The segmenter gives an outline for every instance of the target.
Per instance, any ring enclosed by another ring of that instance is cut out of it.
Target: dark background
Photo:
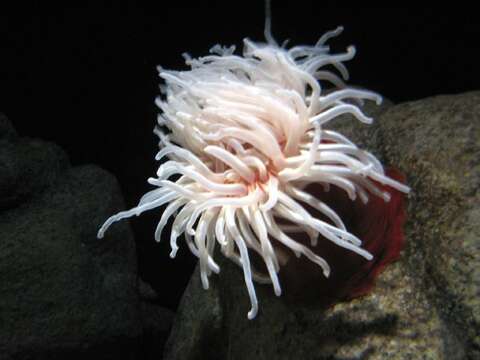
[[[188,52],[194,56],[203,55],[215,43],[240,45],[244,37],[263,41],[264,10],[262,2],[198,2],[190,6],[179,7],[180,1],[169,3],[159,1],[156,7],[93,5],[78,7],[45,8],[40,5],[5,11],[0,16],[0,110],[8,116],[21,135],[38,137],[57,143],[67,151],[73,165],[94,163],[108,170],[118,178],[129,207],[134,206],[139,197],[149,189],[146,179],[155,173],[157,166],[153,158],[156,152],[156,137],[152,134],[157,112],[153,102],[158,93],[157,64],[174,69],[185,69],[181,53]],[[312,44],[326,31],[344,24],[345,32],[331,43],[335,52],[343,51],[350,43],[357,46],[357,57],[346,64],[351,73],[351,82],[379,92],[396,103],[439,94],[459,93],[480,88],[480,77],[478,52],[480,31],[477,12],[472,9],[407,9],[331,8],[321,1],[288,1],[288,7],[273,0],[273,34],[280,42],[289,37],[292,44]],[[136,235],[140,274],[160,292],[163,305],[175,308],[195,264],[195,258],[182,245],[175,261],[170,259],[168,243],[156,244],[152,236],[161,211],[155,210],[131,221]]]

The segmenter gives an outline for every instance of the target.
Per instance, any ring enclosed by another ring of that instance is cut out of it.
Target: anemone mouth
[[[113,222],[168,204],[161,217],[154,237],[158,242],[168,219],[176,214],[170,235],[171,257],[178,251],[177,238],[183,233],[188,247],[199,260],[202,285],[209,288],[209,274],[221,271],[213,258],[214,248],[220,245],[221,252],[242,268],[252,307],[247,316],[251,319],[257,315],[258,304],[253,281],[272,283],[276,295],[282,294],[278,274],[282,262],[274,245],[278,243],[298,256],[304,256],[320,267],[327,278],[331,271],[329,264],[307,246],[292,238],[292,233],[307,233],[312,247],[323,241],[329,241],[368,260],[373,256],[362,247],[362,241],[350,232],[335,211],[307,190],[308,184],[321,183],[326,189],[333,186],[345,191],[351,200],[359,199],[366,204],[371,194],[389,200],[389,194],[376,184],[382,184],[407,193],[408,187],[386,176],[381,163],[371,154],[359,148],[340,133],[325,128],[329,122],[343,114],[350,114],[367,125],[373,120],[364,114],[359,107],[365,99],[381,103],[381,96],[370,91],[348,88],[344,82],[349,76],[343,62],[354,57],[355,49],[350,46],[344,54],[330,54],[326,41],[342,32],[339,28],[326,34],[313,46],[298,46],[287,49],[272,43],[258,44],[246,39],[242,55],[234,55],[234,47],[226,48],[216,45],[210,50],[211,54],[197,59],[185,55],[189,71],[169,71],[159,68],[160,77],[165,81],[161,96],[155,101],[161,110],[154,133],[159,137],[160,150],[156,156],[156,160],[169,159],[160,165],[156,177],[147,180],[157,188],[144,195],[136,208],[111,216],[100,229],[98,235],[99,239]],[[249,251],[258,254],[265,264],[266,274],[259,273],[252,267]],[[305,206],[315,209],[323,215],[323,220],[310,215]],[[322,69],[331,66],[341,75]]]

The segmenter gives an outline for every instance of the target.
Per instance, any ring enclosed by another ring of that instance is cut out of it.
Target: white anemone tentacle
[[[189,249],[198,258],[202,286],[207,290],[211,274],[221,272],[214,253],[219,248],[222,254],[242,268],[251,307],[247,318],[254,319],[260,309],[253,282],[272,284],[276,296],[282,293],[279,274],[289,255],[302,256],[316,264],[326,277],[336,270],[333,264],[328,264],[322,256],[322,243],[329,241],[370,261],[373,256],[362,247],[362,240],[352,234],[335,210],[311,192],[309,185],[318,184],[327,192],[332,186],[342,190],[353,200],[357,198],[366,203],[371,195],[390,201],[390,188],[407,194],[409,187],[388,177],[381,163],[374,155],[358,147],[344,135],[327,127],[345,113],[368,125],[373,121],[360,109],[364,101],[382,102],[381,96],[368,90],[349,88],[346,83],[349,73],[344,63],[356,55],[353,45],[344,53],[331,54],[327,42],[341,33],[342,27],[326,32],[314,46],[297,46],[287,49],[285,45],[279,46],[270,34],[270,24],[267,18],[266,35],[267,43],[258,43],[245,39],[242,54],[235,53],[235,47],[213,46],[209,55],[195,59],[186,53],[184,57],[189,70],[173,71],[157,67],[162,80],[161,95],[154,101],[161,110],[154,132],[159,138],[159,151],[155,158],[163,163],[158,167],[157,178],[149,178],[148,183],[155,187],[141,198],[137,206],[109,217],[97,232],[100,239],[114,222],[165,206],[155,231],[155,240],[160,241],[169,220],[173,218],[169,237],[172,259],[179,249],[178,239],[182,234]],[[263,273],[252,266],[252,255],[262,260],[266,269]],[[311,246],[303,245],[296,237],[300,232],[308,235]],[[321,219],[314,215],[316,209],[321,215]]]

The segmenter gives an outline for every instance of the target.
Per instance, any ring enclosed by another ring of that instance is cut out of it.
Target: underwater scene
[[[163,2],[152,5],[91,3],[11,9],[0,15],[0,331],[0,359],[167,359],[333,359],[337,360],[398,359],[480,359],[480,73],[478,65],[480,26],[472,9],[332,7],[316,1],[265,1],[250,2],[207,1],[192,3]]]

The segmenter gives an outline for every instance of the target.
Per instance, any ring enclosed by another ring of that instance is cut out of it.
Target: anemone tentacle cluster
[[[329,264],[309,247],[295,240],[292,233],[305,232],[321,255],[321,242],[330,241],[359,255],[369,261],[373,256],[362,247],[362,241],[348,231],[342,220],[333,209],[309,192],[307,186],[313,183],[342,188],[353,201],[357,198],[366,203],[371,195],[378,196],[389,202],[389,194],[375,184],[379,183],[407,193],[408,187],[386,176],[381,163],[370,153],[361,149],[341,134],[326,128],[327,123],[343,114],[350,114],[363,123],[369,124],[373,121],[361,111],[360,106],[365,99],[381,103],[381,97],[376,93],[347,87],[348,72],[343,62],[354,58],[355,48],[350,46],[345,53],[331,54],[327,41],[342,31],[340,27],[323,35],[314,46],[279,47],[273,39],[267,37],[267,43],[255,43],[245,38],[242,55],[236,55],[234,47],[213,46],[209,55],[195,59],[185,54],[188,71],[169,71],[159,68],[159,73],[165,84],[161,87],[162,95],[156,102],[161,110],[154,133],[159,137],[159,149],[156,160],[169,159],[160,165],[156,177],[147,181],[156,188],[143,196],[135,208],[111,216],[99,230],[98,237],[102,237],[109,226],[116,221],[168,204],[163,212],[155,232],[155,238],[158,242],[169,218],[174,217],[170,237],[172,259],[178,250],[177,239],[182,233],[191,252],[199,259],[201,279],[204,289],[209,288],[209,274],[221,271],[213,256],[215,247],[219,247],[222,253],[242,268],[251,304],[248,319],[254,318],[259,310],[253,282],[272,283],[276,295],[282,294],[278,275],[283,259],[276,242],[291,250],[297,256],[304,256],[321,267],[326,278],[331,272]],[[266,273],[253,269],[251,259],[252,251],[264,261]],[[315,217],[306,209],[305,204],[323,214],[322,219]]]

